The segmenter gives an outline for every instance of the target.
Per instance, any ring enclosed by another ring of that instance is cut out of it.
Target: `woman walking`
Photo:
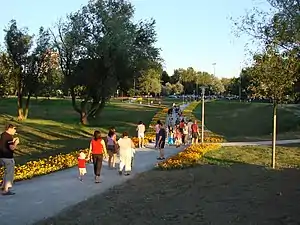
[[[124,132],[122,136],[123,137],[119,139],[117,143],[118,143],[120,150],[119,148],[120,161],[119,174],[122,175],[124,167],[125,167],[125,174],[123,175],[127,176],[130,175],[131,169],[132,151],[133,153],[132,149],[135,148],[134,144],[130,138],[128,137],[128,133],[126,132]]]
[[[104,140],[102,139],[100,131],[96,131],[95,130],[93,139],[91,140],[88,155],[89,160],[92,154],[93,163],[94,165],[95,183],[100,183],[100,177],[102,165],[103,157],[104,156],[106,157],[107,154],[106,147]]]
[[[108,164],[109,168],[116,168],[116,164],[117,150],[118,148],[116,140],[116,134],[114,129],[110,129],[110,130],[107,137],[107,142],[108,160]]]

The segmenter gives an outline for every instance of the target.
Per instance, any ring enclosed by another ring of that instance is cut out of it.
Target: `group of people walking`
[[[187,120],[187,119],[183,114],[179,108],[179,107],[174,106],[168,111],[167,124],[167,140],[168,145],[172,145],[175,144],[177,148],[178,147],[183,144],[183,145],[190,144],[198,144],[199,134],[199,128],[196,120],[193,122],[191,119]]]
[[[131,138],[129,137],[128,132],[123,132],[122,137],[117,140],[116,129],[114,127],[110,128],[106,138],[102,138],[100,130],[94,131],[93,137],[89,144],[89,150],[87,156],[82,150],[78,157],[78,162],[79,178],[82,182],[84,176],[87,172],[86,165],[89,162],[93,163],[94,177],[95,183],[101,183],[100,179],[102,164],[104,158],[108,158],[108,167],[112,169],[118,169],[119,175],[129,176],[131,172],[133,164],[135,152],[135,146]],[[160,150],[158,160],[165,160],[164,149],[166,144],[169,145],[175,144],[178,148],[181,144],[198,143],[199,129],[196,121],[192,122],[191,120],[187,121],[183,115],[179,107],[173,105],[173,107],[169,110],[166,122],[166,127],[159,119],[153,128],[156,134],[155,141],[155,148]],[[14,158],[14,151],[19,143],[19,138],[15,137],[16,131],[16,127],[10,123],[1,135],[0,144],[0,165],[4,166],[5,170],[2,185],[1,187],[3,195],[15,195],[11,190],[13,184],[15,163]],[[141,120],[137,126],[138,148],[145,148],[145,140],[144,142],[146,128],[143,122]],[[119,167],[117,168],[116,163],[118,157],[119,159]]]
[[[82,150],[79,155],[78,159],[79,177],[82,182],[83,177],[86,173],[86,162],[90,161],[93,163],[94,175],[95,183],[101,183],[100,177],[102,166],[103,158],[108,158],[108,167],[112,169],[116,169],[116,160],[119,156],[119,174],[127,176],[130,175],[133,163],[135,151],[135,146],[132,140],[129,136],[127,132],[123,132],[122,137],[117,140],[116,132],[115,128],[110,128],[105,142],[102,137],[100,131],[96,130],[90,143],[89,151],[87,157]]]

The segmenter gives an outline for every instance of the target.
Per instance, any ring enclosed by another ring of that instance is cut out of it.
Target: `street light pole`
[[[216,63],[211,64],[213,65],[213,67],[214,77],[216,74]]]
[[[201,117],[202,115],[201,122],[201,143],[204,143],[204,117],[205,119],[204,114],[205,113],[204,106],[204,100],[205,88],[206,88],[205,86],[201,86],[202,92],[202,111],[201,115],[202,113]]]
[[[241,97],[242,91],[242,77],[240,72],[239,81],[240,81],[239,84],[239,101],[241,102],[242,101]]]

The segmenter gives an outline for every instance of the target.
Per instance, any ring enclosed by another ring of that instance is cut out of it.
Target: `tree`
[[[84,124],[88,124],[88,117],[94,117],[100,113],[111,96],[115,92],[117,88],[128,91],[132,86],[134,76],[137,80],[142,73],[140,72],[149,68],[149,62],[159,61],[159,50],[154,45],[156,41],[155,21],[141,21],[135,24],[132,19],[134,14],[134,10],[130,2],[120,0],[116,1],[106,0],[97,0],[91,1],[77,12],[69,15],[67,22],[58,24],[58,36],[53,35],[55,46],[59,54],[61,69],[66,79],[72,98],[72,103],[74,110],[80,114],[80,121]],[[82,102],[78,105],[76,101],[75,89],[82,86]]]
[[[286,53],[280,53],[270,46],[266,51],[261,54],[254,56],[254,65],[252,71],[252,78],[254,85],[250,86],[255,96],[260,96],[269,98],[273,100],[273,127],[272,150],[272,167],[275,168],[276,138],[277,126],[276,128],[277,114],[277,109],[278,103],[282,103],[286,96],[286,95],[293,87],[294,83],[297,79],[297,74],[296,72],[299,68],[299,61],[298,63],[297,58],[294,54]]]
[[[300,30],[300,2],[293,0],[266,0],[269,4],[271,10],[267,11],[257,8],[255,8],[250,11],[244,16],[235,20],[234,21],[238,33],[245,33],[266,45],[273,44],[286,50],[298,49],[299,53],[299,48],[300,38],[299,34]]]
[[[161,75],[161,80],[163,85],[166,85],[166,83],[170,82],[170,77],[166,71],[163,71]]]
[[[160,81],[161,71],[158,69],[152,68],[145,71],[143,71],[141,76],[139,79],[139,90],[144,93],[146,94],[150,93],[159,94],[161,91],[161,79]]]
[[[23,103],[23,96],[26,95],[26,84],[25,84],[27,68],[26,68],[30,52],[29,52],[32,46],[32,39],[33,37],[28,34],[26,29],[19,29],[15,20],[12,20],[9,25],[9,27],[6,31],[5,40],[7,55],[7,60],[6,67],[12,66],[9,69],[11,76],[13,76],[16,81],[17,92],[18,96],[18,119],[22,120],[27,117],[29,100],[27,100],[26,106],[24,112]]]

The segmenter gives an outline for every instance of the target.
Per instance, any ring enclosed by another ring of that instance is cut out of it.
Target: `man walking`
[[[158,135],[158,144],[160,155],[157,159],[159,160],[163,160],[165,159],[164,155],[164,151],[166,136],[166,131],[162,123],[160,125],[160,129]]]
[[[2,194],[5,195],[13,195],[15,194],[8,189],[12,187],[12,186],[14,178],[15,161],[14,160],[14,151],[19,143],[19,138],[13,138],[16,132],[16,128],[14,125],[10,124],[7,127],[6,131],[1,134],[0,141],[0,160],[2,165],[4,165],[5,170],[3,179],[2,190]]]

